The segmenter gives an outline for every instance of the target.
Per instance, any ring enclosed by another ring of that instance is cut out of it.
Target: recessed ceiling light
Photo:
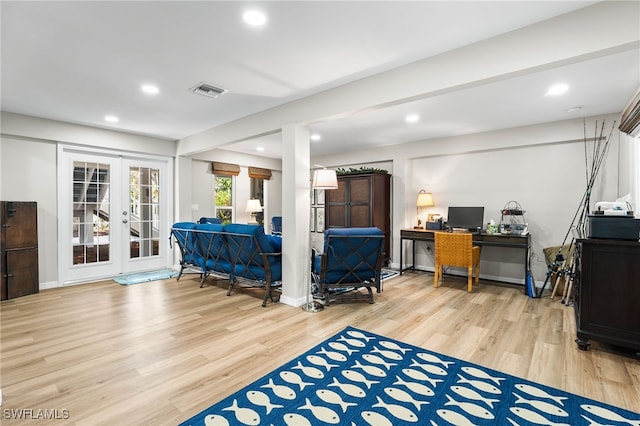
[[[243,20],[248,24],[252,26],[261,26],[265,24],[267,19],[265,14],[259,11],[255,10],[248,10],[243,15]]]
[[[112,115],[108,115],[104,117],[104,120],[111,123],[117,123],[119,121],[118,117]]]
[[[410,114],[405,117],[405,121],[408,123],[414,123],[418,121],[419,121],[419,116],[416,114]]]
[[[257,146],[259,147],[256,147],[256,151],[261,152],[262,152],[266,149],[265,148],[261,146]]]
[[[149,94],[155,94],[159,93],[159,89],[157,86],[149,84],[146,84],[141,87],[141,89],[142,91]]]
[[[321,135],[316,133],[312,134],[311,133],[310,139],[313,141],[319,141],[321,139]]]
[[[546,93],[545,96],[556,96],[561,95],[567,92],[569,88],[568,84],[560,83],[554,85],[550,87],[549,88]]]

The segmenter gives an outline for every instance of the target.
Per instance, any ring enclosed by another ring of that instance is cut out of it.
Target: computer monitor
[[[478,230],[478,228],[482,229],[484,222],[484,207],[448,207],[447,225],[451,228],[464,229],[474,231]]]

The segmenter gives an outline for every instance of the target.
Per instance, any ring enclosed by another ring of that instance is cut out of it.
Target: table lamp
[[[251,221],[250,219],[249,224],[257,224],[256,213],[262,211],[262,207],[260,204],[260,200],[258,199],[251,199],[247,201],[246,212],[249,212],[251,216]]]
[[[429,207],[434,206],[434,203],[432,193],[428,192],[424,190],[420,190],[416,200],[417,218],[418,224],[413,229],[424,229],[422,222],[420,218],[420,207]]]

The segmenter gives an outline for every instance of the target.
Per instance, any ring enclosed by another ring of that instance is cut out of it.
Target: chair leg
[[[468,292],[471,293],[473,289],[473,267],[471,264],[468,268]]]
[[[435,265],[434,276],[434,286],[436,289],[439,285],[439,277],[440,265],[438,264]]]
[[[479,264],[477,264],[475,269],[476,271],[475,282],[478,286],[479,285],[479,281],[480,269]]]
[[[374,299],[373,292],[370,286],[367,286],[366,289],[368,290],[369,296],[369,303],[372,304],[374,303]]]

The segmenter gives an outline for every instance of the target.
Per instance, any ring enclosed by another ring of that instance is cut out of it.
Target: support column
[[[281,302],[296,307],[304,304],[309,290],[310,282],[310,177],[310,152],[309,131],[307,127],[294,124],[286,124],[282,129],[283,154],[282,159],[282,216],[283,220],[282,271],[282,291]]]

